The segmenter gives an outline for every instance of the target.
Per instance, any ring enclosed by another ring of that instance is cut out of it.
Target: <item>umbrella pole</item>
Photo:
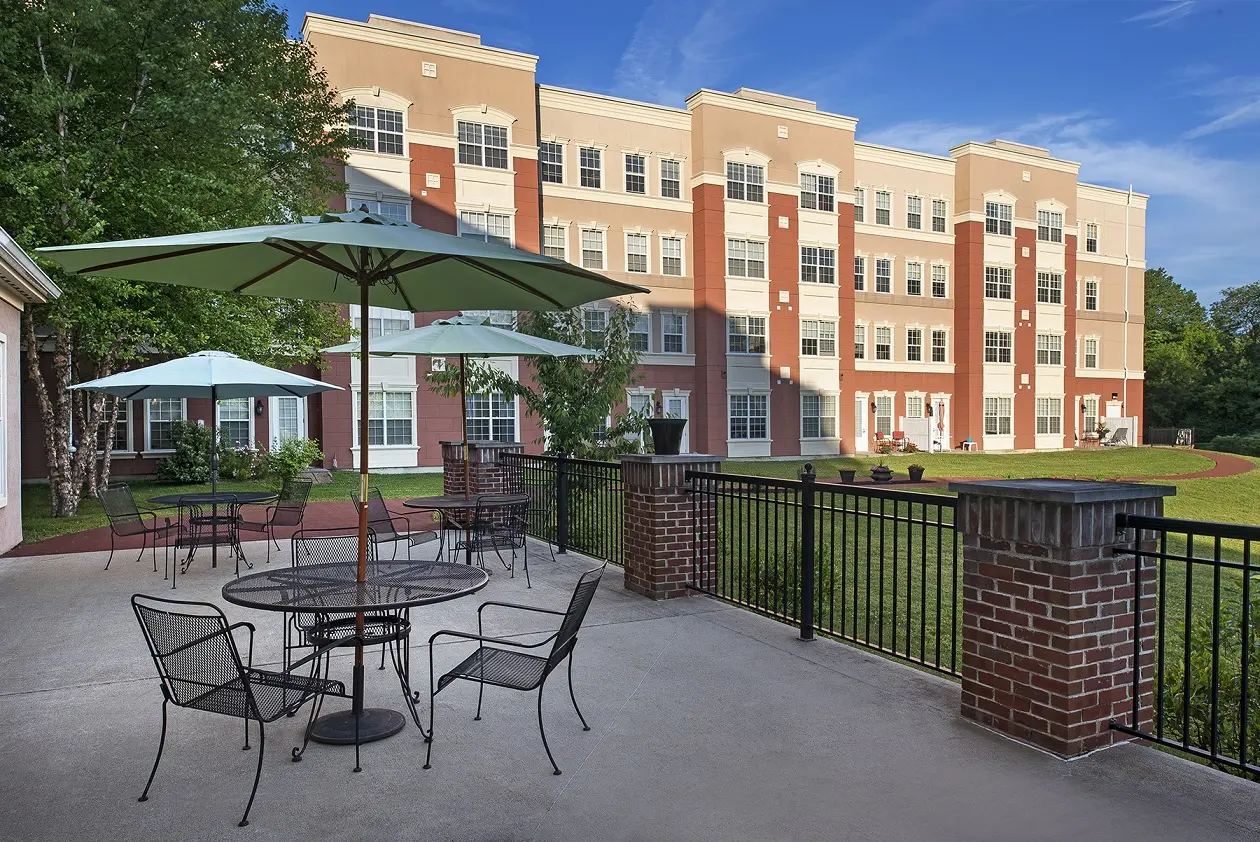
[[[211,467],[212,495],[217,495],[218,462],[217,443],[217,386],[211,385],[211,418],[212,438],[210,451],[211,455]],[[217,542],[218,534],[217,505],[212,499],[211,538],[212,568],[217,568]]]
[[[463,482],[465,501],[469,500],[471,495],[470,478],[469,453],[470,445],[468,434],[466,383],[466,355],[460,354],[460,389],[463,444],[462,450],[463,458]],[[466,564],[471,565],[471,521],[466,510],[464,514],[465,524],[465,546]]]
[[[357,582],[365,582],[367,570],[369,462],[369,350],[370,334],[369,311],[370,285],[365,277],[360,277],[360,316],[361,334],[360,357],[360,482],[359,492]],[[356,616],[356,632],[355,659],[353,673],[352,716],[361,717],[363,713],[364,681],[364,657],[362,640],[365,629],[365,616],[360,611]],[[366,261],[362,262],[366,270]]]

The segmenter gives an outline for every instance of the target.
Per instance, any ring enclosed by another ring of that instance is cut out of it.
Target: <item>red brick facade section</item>
[[[692,426],[691,449],[698,452],[725,453],[727,445],[726,362],[726,274],[724,189],[722,185],[700,184],[693,188],[694,319],[696,358],[695,374],[696,384],[691,410]]]
[[[984,222],[973,221],[955,224],[954,315],[954,332],[951,338],[955,369],[953,393],[951,404],[951,437],[955,443],[969,437],[978,442],[983,440],[984,283]]]
[[[456,190],[454,166],[455,149],[412,143],[409,147],[411,160],[412,221],[425,228],[444,233],[457,234],[457,217],[455,209],[455,194]],[[440,184],[437,188],[427,187],[426,176],[429,172],[438,175]]]
[[[1108,727],[1111,719],[1131,723],[1134,645],[1134,558],[1112,553],[1112,547],[1133,539],[1116,533],[1115,520],[1119,513],[1161,516],[1164,496],[1173,489],[1131,484],[1030,480],[989,483],[958,483],[958,524],[963,550],[962,715],[1062,756],[1076,756],[1128,738]],[[1153,694],[1155,583],[1149,563],[1143,571],[1139,724],[1150,723]]]
[[[716,471],[720,461],[719,456],[678,456],[628,455],[622,457],[624,583],[626,588],[656,600],[687,596],[693,575],[695,536],[693,498],[687,494],[685,475],[688,470]],[[701,529],[714,529],[716,525],[715,512],[700,512]]]
[[[1036,415],[1036,370],[1037,298],[1036,264],[1037,246],[1035,229],[1015,227],[1015,267],[1013,283],[1014,290],[1015,328],[1013,339],[1013,357],[1015,368],[1015,393],[1013,403],[1013,421],[1014,445],[1016,449],[1033,449],[1035,445]],[[981,337],[981,354],[983,354],[983,335]],[[983,273],[980,288],[983,295]]]
[[[769,407],[772,456],[792,456],[800,454],[800,332],[798,199],[794,196],[773,192],[768,194],[769,205],[770,235],[768,250],[769,305],[770,313],[767,329],[770,355],[770,376],[771,390]],[[790,376],[781,380],[779,370],[785,366]],[[782,217],[788,218],[788,228],[781,228],[778,221]],[[787,292],[787,303],[781,302],[781,292]]]

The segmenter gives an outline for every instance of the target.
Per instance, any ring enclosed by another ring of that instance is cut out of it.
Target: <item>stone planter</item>
[[[870,469],[870,473],[873,480],[878,483],[886,483],[892,480],[892,469],[886,466],[875,466]]]
[[[683,434],[687,421],[686,419],[670,418],[654,418],[646,420],[651,431],[654,453],[658,455],[679,455]]]
[[[839,472],[842,483],[848,484],[852,484],[855,482],[856,470],[852,469],[843,469]]]

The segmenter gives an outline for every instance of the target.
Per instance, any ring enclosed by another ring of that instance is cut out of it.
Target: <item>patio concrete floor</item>
[[[228,839],[619,840],[1238,840],[1260,836],[1260,787],[1142,746],[1122,746],[1069,764],[1012,742],[959,718],[957,685],[835,643],[798,641],[790,628],[702,597],[657,604],[622,590],[620,569],[609,568],[577,648],[576,690],[593,730],[583,733],[559,677],[547,692],[543,711],[562,776],[553,776],[538,738],[533,696],[489,688],[482,722],[472,722],[477,688],[464,682],[439,695],[433,769],[422,770],[424,742],[415,728],[363,748],[363,772],[352,775],[353,748],[313,745],[300,765],[289,762],[288,751],[300,738],[303,719],[284,719],[270,727],[262,781],[249,828],[237,829],[258,751],[242,752],[239,721],[174,709],[165,756],[147,803],[136,803],[157,747],[161,694],[127,598],[135,591],[170,594],[146,562],[118,558],[106,573],[103,553],[0,560],[0,838],[18,840]],[[488,598],[562,608],[587,559],[570,556],[553,563],[545,550],[533,553],[534,588],[497,570],[488,587],[474,597],[414,612],[417,644],[439,626],[475,630],[475,605]],[[279,617],[227,605],[229,620],[252,620],[258,628],[257,661],[279,659]],[[232,571],[199,564],[179,581],[178,597],[215,600]],[[368,671],[368,703],[402,707],[393,672]],[[521,634],[543,628],[540,619],[495,624],[493,632]],[[439,669],[467,653],[467,643],[440,646]],[[425,685],[425,650],[413,646],[413,677]],[[333,673],[348,678],[348,658],[340,658]]]

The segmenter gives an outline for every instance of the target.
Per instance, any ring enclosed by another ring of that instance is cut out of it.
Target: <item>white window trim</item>
[[[370,452],[414,450],[418,450],[418,416],[419,412],[418,397],[419,387],[416,385],[379,383],[369,385],[367,391],[396,392],[409,392],[412,396],[411,445],[370,445]],[[351,410],[353,431],[351,437],[351,452],[359,452],[361,448],[358,439],[360,432],[360,421],[356,401],[362,401],[362,385],[351,389]]]
[[[880,321],[873,324],[874,329],[871,333],[870,349],[872,353],[868,360],[875,362],[887,364],[897,362],[896,353],[896,325],[890,322]],[[885,360],[879,360],[878,355],[878,331],[885,328],[889,330],[889,358]],[[892,392],[888,394],[896,394]]]
[[[652,229],[633,228],[623,228],[623,267],[627,274],[643,274],[652,275],[652,253],[651,244],[654,239]],[[646,245],[646,271],[642,273],[629,271],[629,237],[632,235],[642,236]]]
[[[247,397],[243,399],[247,402],[249,428],[248,439],[248,447],[256,447],[256,422],[255,403],[259,398]],[[214,407],[216,427],[221,429],[223,422],[220,412],[219,402],[216,402]],[[219,401],[226,400],[230,399],[220,399]]]
[[[575,265],[584,268],[583,261],[583,254],[582,233],[585,231],[597,231],[601,232],[603,241],[602,260],[602,265],[598,271],[608,271],[608,236],[609,226],[596,223],[578,223],[578,232],[579,236],[577,253],[578,261]]]
[[[931,204],[928,204],[923,195],[918,193],[907,193],[905,197],[905,205],[906,229],[917,231],[930,231],[930,213],[925,213],[925,204],[929,209]],[[909,225],[910,199],[919,199],[919,227],[913,228]],[[925,226],[925,220],[929,221],[929,225]]]
[[[125,423],[127,432],[126,449],[121,450],[115,449],[110,450],[110,455],[127,454],[134,453],[134,428],[131,422],[133,401],[119,399],[121,404],[119,415],[119,423]],[[108,417],[102,417],[102,431],[108,424]],[[6,341],[3,334],[0,334],[0,345],[4,345]],[[99,448],[96,452],[98,456],[103,455],[104,451]],[[1,359],[4,352],[0,352]]]
[[[408,112],[413,103],[400,95],[374,87],[343,88],[340,92],[344,102],[354,99],[356,106],[360,106],[399,111],[402,116],[402,136],[403,150],[401,154],[382,153],[373,149],[369,150],[356,147],[347,147],[347,154],[367,155],[384,159],[411,161],[408,137]]]
[[[540,188],[547,185],[564,186],[568,184],[569,168],[567,164],[568,144],[560,139],[553,137],[542,137],[539,141],[539,173],[538,177]],[[561,182],[544,181],[541,176],[542,172],[541,147],[542,143],[549,143],[560,147],[560,158]]]
[[[919,298],[930,298],[930,264],[922,259],[917,257],[905,258],[904,279],[907,296]],[[908,288],[910,277],[909,267],[916,264],[919,268],[919,294],[911,294]]]
[[[639,353],[644,354],[652,354],[653,338],[654,330],[651,310],[646,308],[640,309],[633,307],[629,308],[630,326],[631,330],[628,332],[633,335],[634,322],[640,317],[646,317],[648,321],[647,338],[648,349]]]
[[[653,155],[646,151],[635,149],[626,149],[622,148],[622,169],[621,192],[630,196],[651,196],[651,180],[652,170],[651,163]],[[641,158],[643,162],[643,171],[642,175],[644,186],[643,193],[629,191],[626,183],[630,173],[628,168],[630,156],[636,156]]]
[[[606,168],[608,148],[606,144],[602,144],[578,142],[574,146],[576,154],[576,180],[574,186],[586,190],[607,190],[607,177]],[[582,173],[581,153],[582,149],[598,150],[600,154],[600,164],[599,168],[600,178],[600,186],[594,187],[583,185],[581,177]]]
[[[725,234],[723,241],[724,250],[722,256],[724,263],[724,273],[726,278],[742,281],[752,281],[769,284],[770,266],[770,255],[768,238],[744,235],[733,235]],[[747,275],[741,276],[729,274],[729,243],[732,240],[742,241],[746,243],[760,243],[763,247],[765,271],[763,277],[754,277]]]
[[[870,323],[865,320],[854,320],[854,334],[851,338],[851,350],[856,351],[856,332],[858,328],[862,328],[864,355],[860,360],[854,356],[854,361],[868,362],[873,360],[871,353],[872,336]]]
[[[928,328],[922,324],[916,323],[906,323],[904,327],[904,341],[903,346],[905,353],[905,363],[921,365],[930,361],[930,333]],[[909,360],[909,334],[910,330],[918,330],[920,334],[919,350],[920,354],[919,360]]]
[[[985,225],[987,218],[987,203],[994,202],[1011,206],[1011,231],[1010,235],[988,232],[986,228],[981,228],[984,236],[1006,237],[1015,238],[1016,220],[1018,206],[1015,196],[1003,190],[984,192],[982,199],[980,217],[981,225]]]
[[[896,260],[895,256],[887,254],[877,254],[868,258],[867,266],[868,272],[866,281],[867,291],[882,295],[892,295],[895,291],[895,268]],[[889,265],[889,282],[887,291],[883,292],[878,289],[878,263],[881,259],[887,261]]]
[[[742,357],[767,357],[771,356],[770,333],[770,316],[769,312],[736,311],[728,310],[724,317],[725,341],[724,345],[726,354]],[[765,336],[765,352],[739,352],[730,350],[730,325],[729,321],[731,317],[760,318],[764,320],[766,329]]]
[[[890,187],[875,187],[870,189],[873,201],[871,205],[872,215],[868,222],[879,227],[886,228],[896,227],[892,223],[895,218],[895,191]],[[889,199],[889,223],[878,223],[878,198],[881,193],[888,195]]]
[[[721,173],[721,181],[723,189],[723,200],[729,202],[738,202],[761,206],[769,206],[769,164],[772,158],[747,146],[743,148],[723,150],[723,163]],[[730,199],[727,194],[727,180],[726,175],[728,163],[733,163],[756,166],[761,168],[763,172],[763,180],[762,185],[763,199],[759,201],[744,199]]]
[[[661,316],[660,353],[674,356],[686,354],[688,345],[688,311],[676,308],[661,310]],[[666,351],[664,339],[665,335],[664,328],[664,317],[666,314],[673,315],[680,315],[682,319],[682,350],[678,352],[670,351]]]
[[[154,450],[151,445],[151,424],[149,413],[148,399],[145,399],[144,404],[145,445],[144,454],[169,453],[173,453],[174,449],[168,449]],[[181,405],[182,419],[188,421],[187,398],[180,398]]]
[[[799,435],[802,441],[840,441],[840,430],[841,396],[839,392],[824,390],[802,389],[798,398],[798,414],[800,425]],[[832,416],[834,423],[835,435],[829,436],[806,437],[804,431],[805,414],[803,408],[803,401],[806,396],[816,396],[820,398],[831,398],[835,400],[836,415]]]
[[[463,236],[462,215],[465,212],[505,216],[509,217],[509,244],[515,248],[515,218],[517,209],[513,207],[508,208],[484,204],[474,204],[462,202],[457,202],[455,206],[457,229],[457,236]],[[482,242],[489,242],[488,237]]]
[[[656,174],[655,185],[657,189],[655,196],[670,201],[681,201],[688,200],[687,191],[687,179],[685,166],[686,156],[661,153],[652,153],[648,159],[656,161]],[[662,161],[672,161],[678,163],[679,173],[679,194],[678,198],[664,196],[662,189],[663,173]]]
[[[952,351],[951,330],[948,325],[932,325],[927,328],[926,337],[927,335],[925,359],[929,362],[934,362],[931,359],[931,338],[933,333],[942,332],[945,334],[945,353],[946,359],[941,362],[935,362],[937,365],[948,364],[952,363]]]
[[[1081,337],[1080,353],[1079,360],[1079,368],[1086,370],[1095,371],[1100,368],[1101,354],[1101,337],[1095,334],[1088,334]],[[1086,342],[1092,340],[1095,344],[1095,358],[1093,366],[1086,366],[1087,357]]]
[[[513,127],[518,118],[508,112],[482,103],[482,104],[453,107],[449,109],[452,116],[452,137],[455,142],[454,166],[505,173],[515,174],[513,147]],[[505,169],[480,165],[460,163],[458,149],[459,140],[458,125],[461,121],[504,128],[506,132],[507,165]]]
[[[564,233],[563,243],[564,249],[564,255],[562,259],[572,264],[570,242],[570,231],[572,223],[554,218],[550,218],[543,221],[544,229],[547,227],[553,227],[562,229]],[[545,229],[544,232],[544,241],[542,245],[545,246]]]
[[[346,208],[351,211],[357,210],[366,202],[376,203],[378,206],[375,212],[379,214],[379,204],[383,203],[403,205],[406,210],[405,219],[411,222],[412,210],[412,197],[397,193],[387,193],[380,190],[370,194],[366,191],[351,188],[346,192]]]
[[[984,326],[981,331],[981,349],[980,360],[982,365],[991,366],[998,366],[1013,367],[1015,364],[1015,351],[1014,344],[1015,332],[1014,328],[998,327],[994,327]],[[985,358],[985,354],[987,347],[986,334],[990,332],[1009,335],[1011,337],[1010,350],[1010,354],[1011,358],[1009,362],[993,361],[989,361]]]
[[[981,432],[982,438],[1006,438],[1015,436],[1015,407],[1014,400],[1016,396],[1012,393],[1005,393],[983,392],[981,400]],[[1011,433],[996,433],[992,434],[985,432],[985,422],[986,416],[984,402],[991,398],[1010,401],[1010,416],[997,415],[998,418],[1009,417]]]
[[[817,340],[820,347],[820,352],[816,354],[806,354],[798,347],[798,355],[805,359],[836,359],[840,353],[841,330],[840,332],[841,323],[838,318],[826,315],[801,315],[798,320],[798,337],[802,344],[804,340],[803,331],[804,322],[811,321],[819,324],[819,336]],[[821,327],[823,323],[833,326],[833,342],[836,349],[830,354],[821,354]]]
[[[770,403],[771,392],[767,389],[749,388],[727,389],[727,407],[726,430],[728,444],[742,442],[773,442],[773,433],[771,427],[773,413]],[[730,398],[737,395],[760,396],[766,396],[766,434],[764,438],[730,438]]]
[[[928,272],[928,279],[926,282],[929,287],[926,297],[944,301],[950,299],[951,287],[951,267],[948,262],[940,261],[931,261],[927,264]],[[932,274],[936,268],[943,268],[945,271],[945,295],[942,297],[935,296],[931,288],[934,283]]]
[[[510,401],[513,408],[513,433],[512,440],[516,442],[520,441],[520,403],[518,397],[513,395]],[[413,441],[416,441],[415,434],[415,416],[418,415],[418,408],[413,401]],[[493,435],[493,425],[494,417],[492,413],[490,417],[491,431],[491,435]],[[473,441],[498,441],[492,438],[491,439],[475,440]],[[373,446],[373,450],[377,449],[381,446]],[[393,446],[399,448],[404,446]],[[393,391],[402,391],[400,390],[390,390]]]
[[[1067,359],[1067,348],[1065,342],[1065,334],[1063,330],[1045,329],[1035,331],[1034,340],[1034,364],[1036,368],[1050,369],[1061,368],[1065,366]],[[1060,361],[1058,364],[1037,362],[1036,355],[1038,351],[1037,344],[1038,340],[1041,335],[1052,336],[1057,336],[1061,342],[1059,343]]]
[[[661,274],[665,277],[686,277],[688,268],[687,261],[686,248],[687,238],[685,232],[670,231],[661,231],[657,233],[658,253],[661,257],[660,263],[662,270]],[[680,271],[678,275],[664,275],[663,270],[664,263],[663,244],[663,239],[676,239],[680,241]]]

